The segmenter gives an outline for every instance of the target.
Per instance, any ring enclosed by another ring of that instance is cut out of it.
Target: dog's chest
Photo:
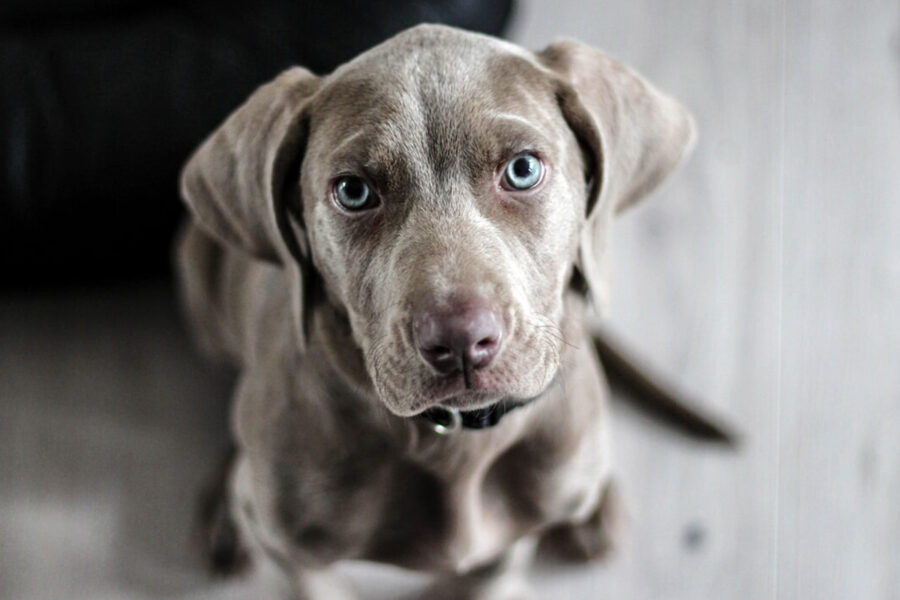
[[[444,463],[434,458],[421,464],[411,461],[398,461],[390,466],[389,485],[380,492],[388,494],[379,523],[362,558],[423,570],[462,572],[496,558],[515,540],[548,525],[583,517],[597,502],[604,462],[598,439],[587,439],[569,450],[546,439],[526,439],[488,455],[477,456],[468,464],[464,458],[454,465],[452,456]],[[478,454],[480,447],[474,443],[471,452]]]
[[[564,398],[547,397],[527,410],[510,414],[495,428],[483,431],[461,431],[446,439],[422,426],[418,439],[373,435],[358,426],[351,443],[334,444],[334,437],[290,436],[281,439],[288,446],[272,449],[277,461],[263,454],[255,467],[270,476],[269,494],[247,485],[239,506],[257,505],[258,525],[246,518],[250,536],[268,540],[282,556],[296,556],[299,564],[326,564],[344,558],[365,559],[425,571],[463,572],[493,560],[518,539],[552,525],[583,520],[595,508],[610,467],[603,397],[564,402]],[[292,428],[289,414],[278,418],[279,427],[296,431],[302,428],[300,420]]]

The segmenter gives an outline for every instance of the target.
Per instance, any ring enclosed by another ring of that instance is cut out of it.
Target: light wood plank
[[[634,531],[626,552],[606,568],[575,572],[567,577],[570,592],[547,597],[589,598],[588,590],[609,598],[769,598],[775,591],[776,538],[777,424],[780,265],[779,261],[781,97],[781,11],[778,2],[746,3],[641,1],[593,4],[589,10],[579,2],[533,3],[520,37],[533,48],[560,34],[576,37],[610,52],[683,101],[696,115],[700,135],[697,150],[685,169],[641,207],[621,218],[615,239],[612,326],[679,383],[733,416],[748,436],[739,456],[730,456],[686,443],[620,409],[618,428],[619,463],[627,492],[636,508]]]
[[[791,43],[786,52],[786,130],[784,232],[784,318],[780,501],[779,598],[900,598],[900,355],[900,104],[897,38],[900,10],[896,2],[843,3],[806,0],[787,4],[787,30]]]

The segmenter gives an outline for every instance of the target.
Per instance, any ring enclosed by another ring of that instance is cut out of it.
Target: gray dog
[[[440,26],[419,26],[396,36],[322,78],[295,67],[255,92],[196,152],[183,171],[182,190],[193,217],[180,243],[179,264],[186,306],[202,346],[241,368],[232,417],[237,451],[228,479],[228,510],[255,565],[269,572],[283,598],[329,600],[348,597],[326,572],[337,559],[378,560],[439,575],[424,598],[511,600],[530,597],[524,578],[531,552],[540,537],[568,538],[594,554],[608,544],[612,500],[606,384],[584,322],[587,299],[602,307],[607,295],[608,234],[612,217],[651,191],[677,166],[693,143],[694,127],[688,112],[623,65],[580,42],[562,41],[534,54],[500,40]]]

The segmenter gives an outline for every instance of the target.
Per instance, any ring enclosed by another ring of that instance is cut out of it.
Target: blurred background
[[[205,363],[191,346],[178,315],[168,273],[171,236],[183,212],[176,193],[177,170],[192,148],[256,87],[292,63],[324,72],[416,21],[443,22],[506,36],[534,50],[561,36],[577,37],[619,57],[691,107],[701,132],[695,156],[659,193],[619,220],[615,241],[613,304],[607,325],[669,379],[736,424],[745,436],[739,452],[728,452],[685,439],[618,401],[614,406],[617,461],[633,523],[626,547],[611,561],[590,567],[539,566],[534,575],[542,599],[900,599],[900,6],[896,1],[762,0],[752,3],[716,0],[500,1],[306,1],[5,0],[0,15],[0,599],[218,599],[262,597],[257,580],[211,581],[189,541],[197,493],[212,472],[226,438],[230,376]],[[422,582],[406,573],[369,565],[350,565],[341,569],[367,600],[397,598]]]

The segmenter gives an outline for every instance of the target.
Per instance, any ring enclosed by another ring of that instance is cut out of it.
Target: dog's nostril
[[[492,337],[490,338],[485,338],[476,343],[476,347],[480,349],[486,349],[496,344],[496,339]]]
[[[451,357],[452,351],[449,347],[445,346],[435,346],[429,349],[429,351],[432,354],[437,358],[441,359]]]

